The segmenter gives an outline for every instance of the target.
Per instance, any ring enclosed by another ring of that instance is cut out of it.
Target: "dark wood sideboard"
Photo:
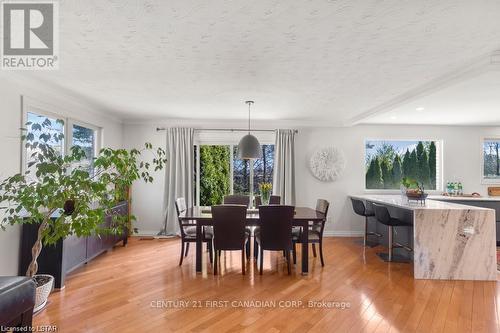
[[[38,260],[38,273],[52,275],[55,279],[54,287],[60,289],[64,287],[65,279],[66,274],[81,266],[106,251],[112,248],[119,242],[123,242],[124,247],[127,243],[128,231],[126,230],[120,235],[97,236],[83,237],[71,236],[59,241],[55,245],[44,246]],[[25,275],[31,259],[31,249],[37,237],[38,224],[23,224],[21,240],[21,252],[19,269],[19,275]],[[112,213],[106,217],[103,223],[106,226],[110,225],[113,214],[124,215],[128,215],[128,202],[125,201],[120,203],[114,208]]]

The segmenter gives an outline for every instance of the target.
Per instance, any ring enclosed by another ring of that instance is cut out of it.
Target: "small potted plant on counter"
[[[104,218],[116,204],[117,190],[131,186],[134,181],[142,179],[146,182],[152,182],[151,170],[161,170],[166,162],[164,149],[159,148],[154,150],[151,144],[146,143],[143,150],[133,150],[103,148],[94,160],[92,171],[82,161],[86,159],[86,152],[80,146],[73,146],[64,157],[56,148],[64,138],[63,134],[53,129],[49,118],[40,123],[27,123],[26,134],[21,137],[27,151],[27,170],[0,181],[0,213],[3,213],[0,222],[0,227],[5,230],[7,225],[30,223],[39,224],[37,238],[32,248],[32,257],[26,275],[35,279],[37,290],[35,312],[43,308],[53,287],[54,278],[49,275],[37,275],[38,267],[37,259],[41,252],[43,245],[54,244],[59,240],[70,235],[81,237],[97,235],[122,234],[129,220],[129,216],[113,216],[112,226],[104,228],[102,224]],[[148,162],[141,160],[142,154],[147,151],[152,154],[152,160]]]
[[[262,204],[265,205],[269,205],[272,188],[272,184],[267,182],[264,182],[259,184],[259,188],[261,196]]]
[[[425,201],[428,195],[429,194],[425,193],[425,189],[423,183],[421,184],[416,180],[411,178],[405,177],[404,177],[401,182],[402,186],[402,189],[408,200],[414,200],[418,202],[425,203]]]

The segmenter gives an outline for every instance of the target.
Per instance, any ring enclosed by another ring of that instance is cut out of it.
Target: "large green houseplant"
[[[153,182],[151,171],[161,170],[166,162],[164,149],[155,149],[147,142],[142,150],[132,149],[133,150],[103,148],[94,159],[92,166],[89,170],[85,149],[75,145],[64,155],[56,149],[64,139],[64,135],[59,131],[54,130],[55,125],[47,118],[43,122],[27,123],[22,139],[27,152],[27,167],[25,171],[2,180],[0,184],[0,228],[5,229],[7,225],[30,223],[39,223],[37,239],[32,249],[32,259],[25,275],[35,278],[38,268],[37,260],[43,245],[52,244],[70,235],[75,235],[81,237],[93,235],[120,234],[125,230],[130,217],[113,215],[111,226],[103,227],[103,220],[116,204],[116,198],[121,197],[117,191],[130,186],[137,180]],[[143,156],[148,151],[151,156]],[[42,281],[36,281],[39,286]]]

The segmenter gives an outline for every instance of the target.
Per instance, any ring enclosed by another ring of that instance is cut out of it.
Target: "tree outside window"
[[[494,182],[500,182],[500,138],[498,139],[485,139],[483,142],[483,180]]]
[[[74,166],[86,171],[92,175],[94,170],[93,163],[95,156],[95,130],[82,126],[74,124],[72,127],[72,146],[77,146],[81,148],[85,153],[85,159],[80,160],[78,165]]]
[[[264,183],[273,183],[274,157],[274,145],[262,145],[262,158],[255,160],[253,168],[254,172],[253,183],[253,191],[255,194],[259,194],[259,184]]]
[[[233,193],[241,195],[250,195],[250,185],[251,169],[250,171],[251,165],[250,160],[244,160],[238,158],[238,147],[233,145]]]
[[[230,146],[226,145],[200,145],[200,152],[200,205],[205,206],[209,206],[221,204],[224,196],[230,194]]]

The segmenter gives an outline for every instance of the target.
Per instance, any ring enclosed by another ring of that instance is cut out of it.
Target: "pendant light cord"
[[[251,103],[248,103],[248,134],[250,134],[250,130],[251,126],[250,122],[251,116]]]
[[[251,105],[255,102],[253,101],[247,101],[244,103],[248,104],[248,134],[250,134],[251,128]]]

